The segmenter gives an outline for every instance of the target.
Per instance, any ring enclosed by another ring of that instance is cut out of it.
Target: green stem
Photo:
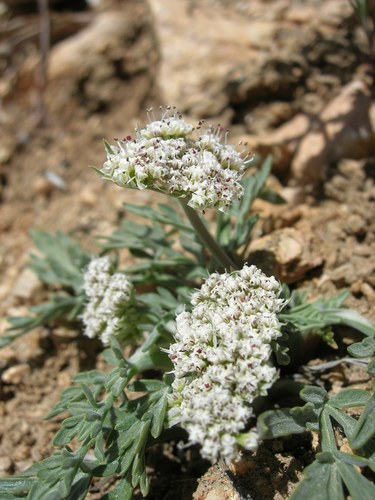
[[[180,202],[188,219],[202,242],[211,252],[216,259],[222,266],[223,268],[229,271],[239,269],[236,265],[231,259],[224,251],[215,240],[209,232],[199,216],[196,211],[180,200]]]

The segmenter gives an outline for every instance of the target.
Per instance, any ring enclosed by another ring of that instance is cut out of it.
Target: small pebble
[[[2,381],[8,384],[18,385],[24,381],[28,377],[30,373],[30,365],[26,364],[21,364],[11,367],[4,371],[2,375]]]
[[[347,234],[359,235],[367,233],[366,232],[366,223],[363,218],[358,215],[354,214],[351,214],[347,219],[345,227],[345,230]]]
[[[83,203],[84,204],[89,207],[93,207],[97,202],[98,197],[96,193],[92,190],[88,188],[84,188],[80,193],[80,197]]]
[[[32,299],[38,291],[42,290],[42,285],[40,281],[34,272],[30,268],[26,268],[22,270],[15,284],[14,284],[12,292],[14,297],[25,300],[28,299]]]
[[[373,301],[375,298],[375,291],[371,285],[367,283],[362,283],[360,289],[360,290],[365,297],[370,301]]]
[[[0,369],[4,369],[15,363],[16,359],[16,355],[14,351],[11,347],[7,346],[3,347],[5,348],[0,349]]]
[[[44,175],[46,179],[50,184],[58,189],[65,191],[67,187],[65,180],[59,175],[52,171],[48,170],[46,171],[45,171]]]
[[[13,462],[12,461],[9,457],[3,456],[4,457],[0,457],[0,477],[7,475],[8,473],[12,471],[13,466]]]
[[[33,188],[35,193],[40,196],[47,197],[52,193],[53,189],[53,187],[51,183],[46,179],[42,177],[40,177],[35,180],[33,184]]]

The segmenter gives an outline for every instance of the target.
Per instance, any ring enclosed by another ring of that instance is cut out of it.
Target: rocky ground
[[[40,18],[34,2],[26,0],[0,1],[0,237],[0,309],[3,317],[22,314],[45,293],[26,266],[32,245],[28,232],[32,228],[67,231],[89,249],[95,248],[95,236],[109,234],[124,216],[123,202],[155,203],[155,195],[126,192],[100,180],[88,166],[101,164],[104,156],[101,139],[128,135],[136,123],[145,121],[145,108],[173,104],[192,122],[202,118],[231,128],[230,141],[245,141],[258,162],[272,153],[273,175],[269,182],[287,201],[279,208],[258,200],[256,208],[262,216],[249,251],[254,260],[267,257],[269,271],[294,286],[305,288],[311,298],[349,288],[348,305],[375,321],[375,255],[374,208],[375,104],[373,88],[374,60],[369,36],[356,18],[350,0],[260,0],[246,1],[224,0],[147,0],[50,1],[51,49],[43,55],[49,60],[45,85],[39,47]],[[51,452],[50,440],[59,423],[42,420],[77,371],[96,366],[99,347],[60,328],[55,330],[39,329],[0,351],[0,475],[18,472]],[[288,498],[311,455],[311,439],[304,437],[263,446],[255,457],[248,457],[232,470],[219,464],[210,470],[194,449],[184,454],[171,447],[151,452],[149,466],[154,478],[150,498],[239,498],[246,490],[255,498]],[[325,375],[330,388],[367,383],[364,373],[342,364]],[[89,498],[100,498],[109,486],[106,482],[94,486]],[[375,3],[369,0],[369,11],[374,21]]]

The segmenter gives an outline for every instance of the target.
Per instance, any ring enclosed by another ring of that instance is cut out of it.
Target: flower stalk
[[[209,232],[196,211],[190,207],[184,202],[180,199],[180,203],[189,221],[196,232],[198,236],[204,245],[210,250],[212,254],[221,265],[224,270],[233,271],[239,268],[236,265],[233,261],[220,246],[217,242],[212,236]]]

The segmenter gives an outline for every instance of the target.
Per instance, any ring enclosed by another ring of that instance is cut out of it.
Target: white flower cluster
[[[203,456],[214,461],[220,457],[232,461],[239,457],[239,445],[247,449],[256,449],[258,441],[256,430],[242,433],[253,413],[252,402],[258,396],[265,395],[278,377],[277,369],[270,363],[271,349],[270,342],[281,335],[277,314],[284,305],[284,300],[279,298],[281,286],[274,277],[268,277],[256,267],[246,265],[242,270],[231,273],[211,274],[200,289],[192,295],[192,312],[181,312],[176,319],[176,343],[170,346],[168,353],[174,365],[174,378],[171,402],[171,417],[187,430],[191,443],[201,443]]]
[[[245,161],[233,146],[221,143],[223,130],[219,127],[215,129],[209,128],[200,135],[195,134],[195,129],[181,118],[176,112],[167,108],[165,115],[159,120],[150,122],[146,127],[136,130],[136,139],[128,138],[117,142],[117,146],[107,146],[107,160],[100,171],[103,177],[111,180],[120,186],[136,189],[153,189],[183,199],[193,208],[201,211],[207,208],[215,208],[223,210],[230,205],[233,200],[242,197],[243,191],[240,181],[245,170]]]
[[[138,334],[137,328],[134,319],[134,290],[133,285],[125,275],[121,273],[113,273],[113,267],[109,257],[101,257],[91,260],[84,274],[84,281],[83,288],[88,299],[82,318],[85,327],[84,334],[91,338],[100,337],[104,344],[108,344],[111,336],[115,335],[123,337],[128,342],[132,341]]]

